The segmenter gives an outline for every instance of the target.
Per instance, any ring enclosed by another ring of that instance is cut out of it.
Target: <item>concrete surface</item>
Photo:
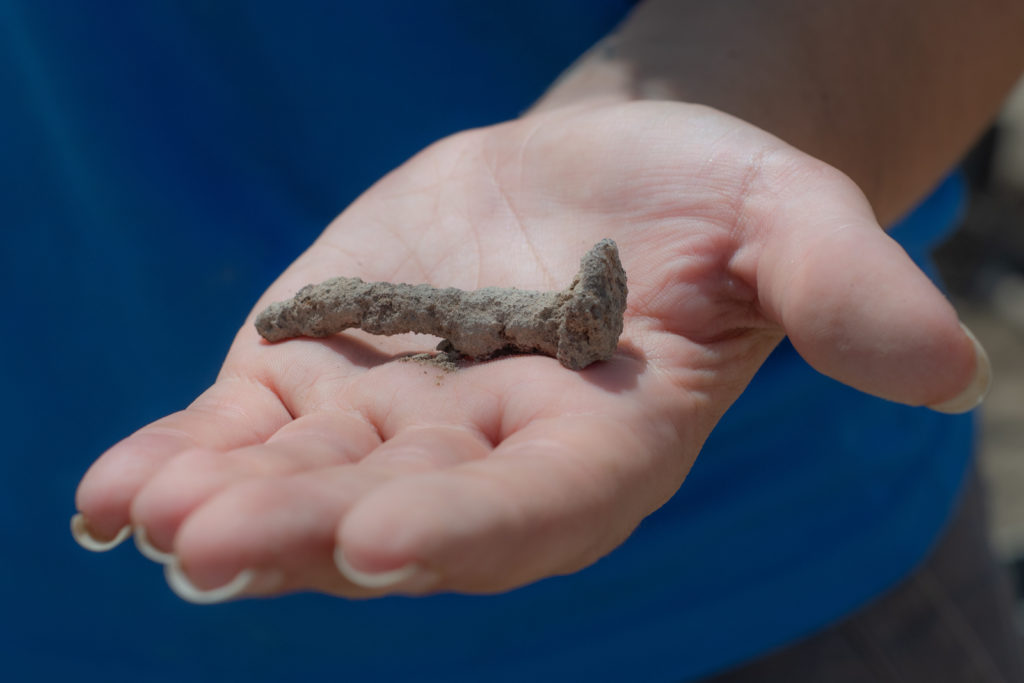
[[[975,333],[990,355],[994,371],[992,388],[981,411],[982,429],[980,464],[990,495],[991,534],[997,552],[1009,564],[1024,557],[1024,279],[1014,283],[1014,288],[1020,287],[1014,314],[1022,316],[1020,322],[1007,320],[993,303],[959,300],[955,302],[963,320]]]

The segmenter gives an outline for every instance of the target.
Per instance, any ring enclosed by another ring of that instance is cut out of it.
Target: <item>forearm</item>
[[[814,0],[702,0],[649,0],[638,7],[617,30],[587,53],[552,87],[535,109],[542,110],[579,102],[632,99],[673,99],[710,105],[759,126],[849,174],[866,193],[883,223],[894,219],[920,198],[958,159],[996,113],[1003,98],[1024,67],[1024,3],[1019,0],[851,0],[843,3]]]

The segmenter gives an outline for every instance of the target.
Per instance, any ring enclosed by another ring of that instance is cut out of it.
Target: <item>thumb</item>
[[[942,412],[966,412],[980,403],[990,385],[991,369],[983,348],[960,321],[953,307],[899,245],[880,228],[865,198],[846,178],[841,182],[786,203],[773,217],[773,224],[764,234],[764,247],[758,265],[758,291],[765,314],[781,325],[802,357],[819,372],[867,393],[904,404],[928,406]]]

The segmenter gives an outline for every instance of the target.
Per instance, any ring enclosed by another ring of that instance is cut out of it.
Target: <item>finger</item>
[[[396,477],[416,479],[418,473],[435,471],[485,457],[491,446],[479,435],[460,428],[426,427],[403,432],[379,447],[358,463],[314,470],[284,477],[270,477],[233,486],[195,510],[183,523],[173,545],[180,563],[174,574],[172,586],[187,599],[230,584],[240,575],[252,577],[252,583],[235,593],[262,594],[308,589],[353,596],[373,593],[344,579],[334,561],[336,528],[352,506],[367,493]],[[191,586],[197,593],[179,590],[183,586]]]
[[[760,302],[766,314],[782,326],[799,353],[820,372],[863,391],[904,404],[933,406],[953,412],[972,409],[985,393],[989,374],[987,357],[970,334],[963,328],[953,307],[896,242],[878,226],[866,201],[850,182],[827,170],[828,182],[781,205],[766,230],[756,276]]]
[[[376,431],[365,419],[352,412],[333,412],[304,416],[287,424],[270,437],[267,442],[225,452],[208,449],[191,449],[169,459],[138,492],[131,506],[131,518],[136,531],[136,542],[143,554],[165,564],[172,560],[173,540],[182,521],[195,509],[221,491],[247,480],[258,478],[275,478],[298,472],[318,469],[357,461],[381,443]]]
[[[199,447],[224,450],[262,441],[292,418],[275,394],[263,385],[240,378],[230,378],[219,381],[186,409],[157,421],[133,434],[110,449],[93,464],[80,483],[76,495],[76,505],[81,514],[76,536],[84,544],[115,538],[130,522],[130,505],[137,492],[166,461],[185,450]]]
[[[450,589],[465,592],[494,592],[512,588],[546,576],[575,571],[595,561],[623,541],[643,517],[669,498],[681,482],[692,461],[667,434],[663,425],[636,431],[626,428],[628,416],[618,423],[601,414],[539,421],[505,440],[488,458],[413,478],[393,480],[359,500],[337,529],[338,565],[352,580],[367,586],[413,592]]]

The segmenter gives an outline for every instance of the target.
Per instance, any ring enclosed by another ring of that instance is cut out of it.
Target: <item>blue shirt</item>
[[[583,50],[613,27],[629,7],[624,0],[520,0],[515,3],[443,2],[263,2],[87,3],[18,0],[0,4],[0,151],[5,335],[1,338],[6,455],[0,462],[0,510],[9,524],[0,572],[2,677],[85,681],[478,680],[686,680],[738,663],[836,621],[907,574],[934,541],[954,501],[971,450],[971,419],[893,405],[842,386],[810,370],[784,342],[715,430],[682,489],[617,551],[581,572],[492,597],[444,596],[355,602],[313,595],[203,607],[184,604],[167,590],[158,567],[139,557],[130,544],[102,556],[75,547],[67,532],[76,482],[102,450],[135,428],[183,406],[211,382],[233,333],[260,292],[357,193],[426,144],[450,132],[516,117]],[[920,260],[958,213],[963,185],[953,176],[892,233]]]

